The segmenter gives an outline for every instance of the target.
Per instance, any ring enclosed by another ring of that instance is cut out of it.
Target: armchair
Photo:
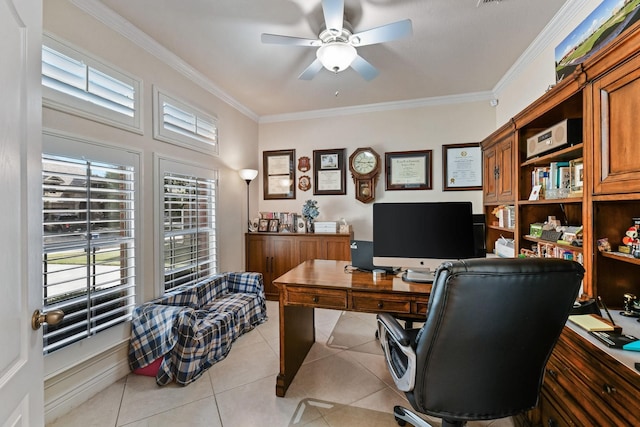
[[[563,328],[578,293],[584,270],[577,262],[546,258],[506,259],[490,258],[465,260],[443,263],[437,271],[429,301],[425,323],[421,329],[405,329],[389,314],[378,314],[378,332],[389,370],[399,390],[404,391],[413,409],[421,413],[443,419],[442,427],[464,426],[469,420],[488,420],[511,416],[536,407],[546,363]],[[406,408],[395,406],[394,416],[399,425],[429,426],[427,422]]]

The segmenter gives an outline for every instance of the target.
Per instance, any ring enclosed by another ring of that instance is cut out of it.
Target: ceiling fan
[[[316,58],[298,77],[303,80],[311,80],[323,67],[335,73],[343,71],[350,66],[366,80],[371,80],[379,74],[377,69],[357,53],[357,47],[387,42],[405,37],[412,34],[412,24],[410,19],[403,20],[367,30],[354,33],[350,25],[344,18],[344,0],[322,0],[322,6],[325,24],[317,39],[310,39],[288,36],[263,33],[261,39],[262,43],[298,46],[317,47]]]

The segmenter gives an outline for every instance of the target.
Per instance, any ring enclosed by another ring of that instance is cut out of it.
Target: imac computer
[[[474,221],[471,202],[420,202],[416,203],[374,203],[373,208],[373,265],[400,267],[404,271],[403,280],[426,283],[433,281],[435,270],[444,261],[478,257],[474,235]]]

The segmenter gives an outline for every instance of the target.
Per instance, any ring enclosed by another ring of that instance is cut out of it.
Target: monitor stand
[[[402,280],[407,282],[424,283],[432,283],[435,278],[435,271],[428,269],[407,269],[402,275]]]

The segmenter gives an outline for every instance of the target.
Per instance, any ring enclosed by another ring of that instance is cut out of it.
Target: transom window
[[[141,133],[140,111],[140,89],[141,85],[139,80],[105,63],[44,34],[42,50],[42,68],[43,104],[49,107]]]
[[[195,107],[166,94],[154,86],[154,109],[155,113],[154,130],[154,138],[163,141],[211,154],[218,154],[218,126],[217,119],[212,115],[202,111]]]

